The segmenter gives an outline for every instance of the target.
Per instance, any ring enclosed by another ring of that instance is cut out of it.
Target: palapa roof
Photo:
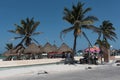
[[[72,52],[72,49],[66,44],[64,43],[59,47],[58,52],[62,52],[60,53],[65,52]]]
[[[4,52],[3,55],[6,56],[11,56],[18,55],[22,53],[23,53],[24,50],[24,46],[21,45],[17,47]]]
[[[42,51],[42,50],[41,46],[37,46],[35,43],[31,43],[28,47],[24,49],[24,53],[30,53],[35,54],[43,52]]]
[[[4,56],[8,56],[17,55],[17,53],[16,55],[17,49],[11,49],[9,50],[4,52],[3,54]]]
[[[55,44],[52,46],[52,52],[57,52],[58,48]]]
[[[53,51],[52,48],[53,48],[51,44],[48,42],[44,45],[43,49],[43,53],[44,52],[48,53]]]

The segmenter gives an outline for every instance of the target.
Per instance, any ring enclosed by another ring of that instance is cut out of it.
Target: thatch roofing
[[[5,56],[16,55],[23,54],[23,56],[25,52],[25,54],[29,53],[33,54],[37,54],[45,52],[47,53],[54,52],[60,52],[58,53],[67,52],[72,52],[72,50],[68,45],[64,43],[58,48],[55,44],[53,45],[52,45],[48,42],[42,47],[40,44],[39,46],[34,43],[32,43],[26,48],[19,46],[15,49],[13,49],[9,50],[4,53]]]
[[[58,52],[62,52],[60,53],[65,52],[72,52],[72,49],[66,44],[64,43],[59,47]]]
[[[42,51],[42,50],[41,46],[37,46],[35,43],[31,43],[28,47],[24,49],[24,53],[30,53],[35,54],[43,52]]]
[[[44,45],[43,50],[43,52],[50,53],[48,52],[52,52],[52,45],[48,42]]]
[[[10,55],[12,50],[7,50],[9,51],[6,51],[2,54],[5,56],[9,56],[9,53]]]
[[[52,46],[52,52],[57,52],[58,48],[55,44]]]
[[[4,52],[3,54],[4,56],[8,56],[17,55],[16,52],[18,50],[14,49],[10,49],[10,50]]]
[[[22,46],[18,46],[17,48],[13,49],[11,49],[3,53],[4,56],[12,56],[21,54],[24,50],[24,47]]]

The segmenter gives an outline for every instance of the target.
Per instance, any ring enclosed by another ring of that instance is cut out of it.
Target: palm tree
[[[117,38],[115,31],[114,33],[115,29],[116,28],[114,28],[112,23],[109,21],[104,21],[103,20],[102,25],[99,25],[101,26],[97,29],[96,30],[97,34],[98,32],[98,38],[95,44],[98,44],[100,48],[102,51],[103,52],[109,49],[110,49],[110,45],[108,41],[108,40],[115,41],[115,38]],[[104,49],[107,49],[105,50],[101,49],[104,47]],[[104,55],[105,55],[105,54],[104,53]],[[105,59],[105,61],[106,61],[106,60]],[[108,61],[108,60],[107,59],[107,61]]]
[[[78,2],[77,5],[73,5],[71,10],[70,10],[66,8],[64,8],[64,14],[63,19],[70,23],[72,26],[68,28],[61,31],[61,34],[65,33],[64,34],[69,32],[72,31],[73,31],[74,39],[73,50],[72,57],[74,60],[74,55],[76,51],[76,43],[78,35],[82,34],[83,32],[82,28],[83,30],[83,28],[88,29],[94,29],[94,26],[92,24],[99,19],[95,18],[97,17],[91,16],[85,16],[86,13],[92,10],[90,9],[92,8],[89,8],[83,9],[84,3]]]
[[[7,43],[5,48],[8,50],[15,48],[14,47],[12,43]]]
[[[36,41],[38,43],[33,37],[32,39],[32,36],[40,34],[42,32],[35,32],[37,28],[40,23],[39,21],[35,22],[33,18],[32,19],[26,18],[26,20],[21,20],[21,25],[19,25],[15,24],[16,29],[14,30],[10,30],[8,31],[16,34],[20,36],[14,37],[14,39],[17,39],[22,38],[21,42],[15,47],[17,47],[22,44],[24,43],[27,47],[31,42],[32,40]]]

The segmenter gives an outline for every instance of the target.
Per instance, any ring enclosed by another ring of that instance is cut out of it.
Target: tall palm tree
[[[42,32],[35,32],[37,28],[40,23],[39,21],[35,22],[33,18],[32,19],[26,18],[26,20],[21,20],[21,25],[19,25],[15,24],[16,29],[14,30],[10,30],[8,31],[16,34],[20,36],[14,37],[14,39],[17,39],[22,38],[21,42],[15,47],[17,47],[22,44],[24,43],[27,47],[31,42],[31,40],[33,40],[37,42],[33,37],[32,39],[32,36],[40,34]]]
[[[108,50],[109,48],[110,50],[110,45],[108,41],[108,40],[115,41],[115,38],[117,38],[115,31],[114,33],[115,29],[116,28],[114,28],[112,23],[110,21],[106,21],[106,20],[102,22],[102,26],[101,24],[100,26],[97,30],[96,28],[96,32],[98,33],[98,38],[95,44],[98,44],[101,50],[102,50],[103,47]],[[103,52],[106,50],[102,51]]]
[[[61,31],[61,34],[65,33],[64,34],[69,32],[72,31],[73,31],[74,39],[73,50],[72,57],[74,60],[74,55],[76,51],[76,43],[78,35],[82,34],[83,32],[82,28],[83,30],[83,28],[88,29],[94,29],[94,26],[92,24],[99,19],[95,18],[97,17],[91,16],[85,16],[87,12],[91,11],[91,8],[82,9],[84,8],[82,7],[86,4],[79,2],[78,1],[77,5],[73,5],[71,10],[70,10],[66,8],[64,8],[64,14],[63,19],[70,23],[72,26],[68,28]]]

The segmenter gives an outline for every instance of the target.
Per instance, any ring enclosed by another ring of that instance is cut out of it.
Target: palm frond
[[[8,30],[8,32],[15,33],[17,32],[13,30]]]
[[[67,20],[66,21],[71,23],[72,25],[74,22],[74,17],[72,13],[69,9],[65,8],[64,9],[64,13],[63,20]]]
[[[31,39],[34,41],[39,45],[40,45],[38,41],[33,38]]]
[[[16,30],[16,34],[22,35],[26,34],[25,33],[24,29],[25,30],[23,27],[16,24],[14,24],[16,27],[15,32]]]
[[[98,21],[98,18],[94,16],[88,16],[82,20],[85,21],[89,21],[93,22]]]
[[[82,28],[87,29],[93,30],[94,32],[98,32],[98,34],[101,30],[97,27],[93,25],[82,25]]]
[[[13,41],[14,40],[16,40],[24,37],[15,37],[13,38],[9,39]]]
[[[32,36],[42,34],[44,32],[36,32],[32,34]]]
[[[87,21],[83,21],[82,20],[81,25],[90,25],[94,23],[92,20],[85,20]]]
[[[65,16],[66,15],[72,12],[67,8],[65,6],[64,11]]]
[[[84,10],[83,13],[84,14],[85,14],[93,9],[90,8],[88,8]]]
[[[30,33],[33,33],[36,29],[40,23],[41,22],[36,22],[32,27]]]
[[[60,36],[61,40],[62,39],[62,35],[67,33],[73,30],[74,30],[74,26],[69,28],[68,28],[61,31]]]
[[[20,37],[14,37],[14,39],[24,38],[22,36]]]
[[[25,29],[26,23],[24,20],[21,20],[21,24]]]
[[[63,30],[62,33],[66,34],[66,33],[71,31],[74,30],[75,27],[74,26]]]
[[[7,43],[5,48],[8,50],[13,49],[14,48],[12,43]]]
[[[28,18],[26,18],[26,22],[29,23],[30,23],[30,19]]]
[[[96,45],[100,45],[101,40],[100,39],[96,40],[97,41],[93,44]]]

